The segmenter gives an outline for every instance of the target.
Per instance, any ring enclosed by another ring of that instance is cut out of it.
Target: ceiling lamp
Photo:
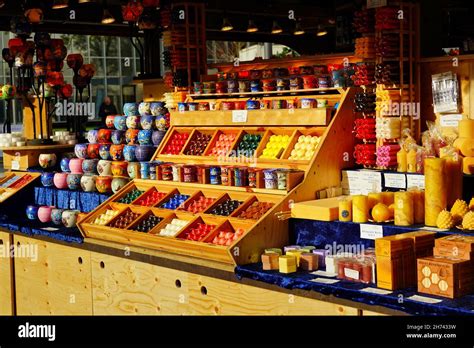
[[[63,9],[69,7],[68,0],[54,0],[52,7],[52,9]]]
[[[283,32],[282,28],[281,28],[277,22],[278,21],[273,21],[273,24],[271,32],[273,34],[278,34]]]
[[[5,6],[5,0],[0,0],[0,8],[1,8]]]
[[[108,9],[108,8],[105,7],[103,11],[103,14],[101,22],[103,24],[110,24],[115,22],[115,19]]]
[[[233,30],[233,27],[231,23],[227,17],[224,17],[223,22],[221,29],[221,31],[229,31]]]
[[[95,2],[95,0],[78,0],[79,5],[80,4],[87,3]]]
[[[292,34],[297,35],[303,35],[305,32],[302,27],[300,22],[298,21],[297,20],[295,27],[294,33]]]
[[[328,32],[325,28],[320,25],[318,25],[317,34],[318,37],[324,36],[328,34]]]
[[[38,8],[30,8],[25,10],[24,14],[27,19],[29,23],[33,24],[37,24],[43,21],[43,13],[42,9]]]
[[[248,34],[249,33],[257,32],[259,30],[257,26],[254,21],[250,19],[249,22],[247,30]]]

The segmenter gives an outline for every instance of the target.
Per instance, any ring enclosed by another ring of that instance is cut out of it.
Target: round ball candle
[[[425,178],[425,225],[435,227],[439,213],[447,208],[447,196],[446,173],[446,163],[445,159],[435,158],[426,158],[424,162]]]
[[[407,172],[410,173],[416,173],[417,171],[417,154],[415,149],[411,149],[407,154]]]
[[[369,212],[368,197],[363,195],[354,195],[356,196],[352,196],[352,204],[353,222],[358,223],[366,223],[368,220]]]
[[[352,221],[352,202],[349,198],[345,198],[339,201],[339,221],[348,222]]]
[[[397,154],[397,171],[400,172],[407,172],[407,152],[402,148]]]
[[[369,193],[368,196],[368,206],[370,211],[375,205],[379,203],[383,203],[383,197],[382,193]]]
[[[408,191],[412,194],[414,207],[414,223],[417,224],[424,224],[425,212],[425,192],[416,187],[411,187]]]
[[[394,218],[394,222],[396,226],[410,226],[414,224],[414,206],[413,197],[411,192],[405,192],[401,191],[395,193],[395,201]]]

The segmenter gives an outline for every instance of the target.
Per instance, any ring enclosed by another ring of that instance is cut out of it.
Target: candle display
[[[395,208],[394,215],[395,225],[400,226],[409,226],[414,224],[414,207],[413,196],[411,192],[395,192]]]
[[[360,223],[365,223],[368,221],[369,209],[368,197],[363,195],[356,195],[352,197],[353,222]]]
[[[352,200],[348,199],[344,199],[339,202],[339,221],[349,222],[352,221]]]
[[[426,158],[424,162],[425,174],[425,224],[428,226],[436,226],[437,218],[440,212],[447,208],[447,189],[446,182],[445,159],[433,158]]]

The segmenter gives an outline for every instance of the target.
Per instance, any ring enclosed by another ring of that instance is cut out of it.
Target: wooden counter
[[[0,147],[0,149],[3,153],[3,161],[4,169],[11,170],[18,170],[25,171],[29,168],[39,165],[39,155],[43,153],[52,153],[59,154],[75,150],[74,149],[74,145],[42,145],[34,146],[12,147]]]
[[[82,244],[70,244],[43,237],[36,237],[0,232],[0,241],[5,243],[10,240],[17,245],[32,245],[38,248],[38,261],[27,258],[15,258],[13,262],[0,261],[0,315],[33,315],[125,315],[132,314],[151,315],[155,314],[172,315],[340,315],[388,314],[403,315],[403,313],[376,306],[372,306],[304,290],[288,290],[276,286],[247,279],[238,280],[233,272],[233,267],[198,259],[95,240],[87,240]]]

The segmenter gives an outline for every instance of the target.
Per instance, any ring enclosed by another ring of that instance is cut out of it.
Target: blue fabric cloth
[[[453,300],[439,297],[443,301],[436,304],[428,304],[408,299],[408,297],[417,294],[416,289],[412,288],[394,292],[388,295],[383,295],[361,292],[360,290],[368,287],[367,285],[343,280],[335,284],[324,284],[312,282],[309,280],[319,277],[306,272],[299,272],[291,274],[283,274],[276,271],[263,271],[260,263],[240,266],[237,266],[235,270],[236,275],[239,279],[243,278],[247,278],[262,282],[276,285],[290,290],[297,289],[315,291],[319,293],[370,305],[376,305],[404,312],[413,315],[474,315],[474,295],[465,296],[461,298]]]
[[[68,209],[79,210],[87,213],[95,209],[99,205],[106,201],[110,196],[105,194],[101,194],[96,192],[89,192],[65,190],[60,190],[56,188],[44,187],[36,187],[34,194],[34,204],[39,205],[44,205],[55,206],[62,209]]]

